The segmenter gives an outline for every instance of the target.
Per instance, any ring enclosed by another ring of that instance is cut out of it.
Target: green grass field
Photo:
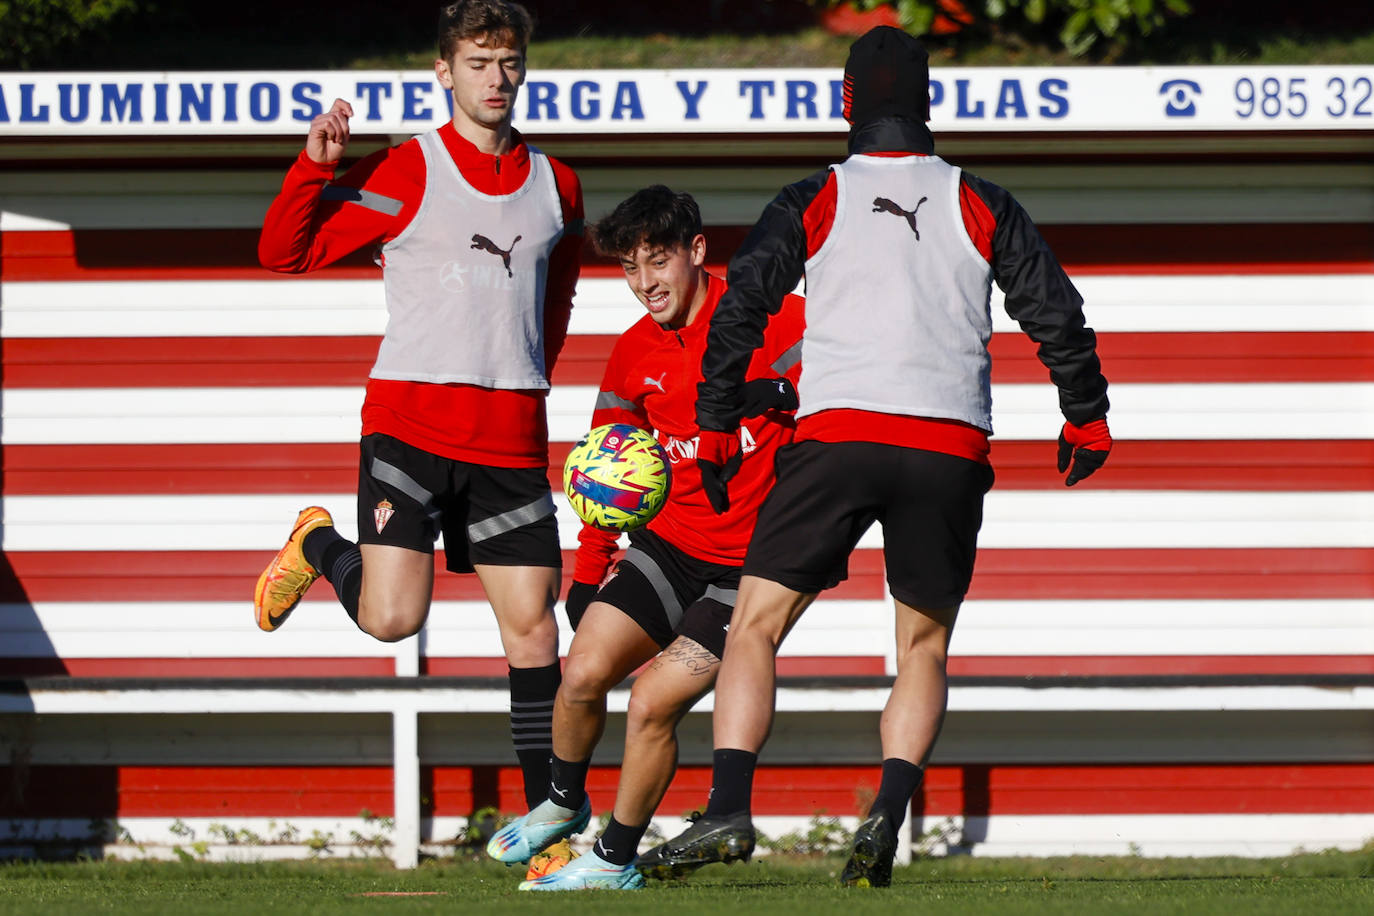
[[[799,860],[775,857],[744,866],[711,866],[689,881],[650,885],[645,891],[622,893],[534,894],[517,892],[518,871],[485,861],[431,861],[404,873],[377,862],[229,864],[87,862],[56,864],[13,863],[0,865],[0,914],[92,913],[183,914],[395,914],[472,912],[557,913],[561,916],[650,912],[658,916],[742,911],[762,916],[841,912],[849,916],[906,911],[919,914],[1132,913],[1234,916],[1374,914],[1374,847],[1351,853],[1330,852],[1279,859],[1156,859],[1134,858],[982,859],[967,858],[927,859],[897,870],[892,888],[879,890],[844,889],[834,883],[841,859]]]

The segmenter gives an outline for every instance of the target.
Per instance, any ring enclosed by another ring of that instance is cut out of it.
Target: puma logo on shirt
[[[876,197],[873,202],[873,212],[884,212],[903,217],[910,227],[919,242],[920,234],[917,227],[917,212],[922,204],[929,198],[923,197],[917,202],[916,207],[908,211],[889,199],[882,197]]]
[[[516,234],[509,249],[502,249],[484,235],[473,234],[471,248],[483,250],[496,255],[501,258],[509,277],[514,277],[510,265],[511,253],[515,245],[523,237]]]

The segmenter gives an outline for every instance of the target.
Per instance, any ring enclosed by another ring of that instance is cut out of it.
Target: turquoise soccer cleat
[[[563,891],[597,889],[614,890],[636,890],[644,887],[644,879],[633,863],[621,866],[607,862],[592,851],[575,859],[558,871],[520,883],[519,891]]]
[[[489,841],[486,848],[489,856],[506,864],[527,863],[533,855],[559,840],[584,831],[590,820],[591,811],[589,798],[584,800],[580,809],[570,815],[568,809],[546,800],[527,813],[499,830]]]

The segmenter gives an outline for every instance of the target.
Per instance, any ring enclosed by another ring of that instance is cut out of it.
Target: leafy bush
[[[1098,53],[1108,56],[1160,30],[1171,17],[1184,17],[1192,12],[1188,0],[813,0],[816,6],[827,8],[848,5],[861,12],[890,7],[902,27],[916,36],[964,28],[1007,39],[1029,43],[1056,42],[1073,56],[1082,56],[1096,45]]]
[[[0,0],[0,62],[0,68],[29,69],[37,63],[48,61],[64,49],[75,47],[79,40],[101,32],[112,23],[144,6],[139,0]]]

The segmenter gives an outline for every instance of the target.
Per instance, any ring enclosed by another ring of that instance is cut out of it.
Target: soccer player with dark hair
[[[581,187],[572,170],[527,144],[510,122],[524,74],[532,20],[523,6],[503,0],[460,0],[440,8],[437,80],[453,97],[453,118],[438,129],[366,157],[335,178],[349,140],[350,103],[341,99],[311,121],[306,141],[265,218],[258,252],[264,267],[287,273],[311,272],[363,247],[379,247],[389,319],[363,400],[356,544],[338,534],[325,508],[303,509],[284,547],[263,571],[254,594],[257,624],[268,632],[280,627],[314,581],[323,574],[356,625],[379,640],[397,641],[420,631],[431,608],[435,541],[443,533],[448,570],[477,575],[495,614],[510,668],[511,726],[529,805],[542,799],[548,783],[552,705],[560,677],[557,624],[553,614],[561,576],[561,554],[548,479],[547,394],[550,374],[564,342],[580,264],[583,206]]]
[[[846,885],[889,885],[898,833],[939,732],[947,703],[946,654],[955,619],[970,583],[985,494],[991,486],[990,291],[994,280],[1004,289],[1007,311],[1039,346],[1066,421],[1059,436],[1058,466],[1070,487],[1100,468],[1110,451],[1107,386],[1078,294],[1027,214],[1006,191],[939,159],[926,123],[929,113],[927,54],[920,42],[900,30],[880,26],[854,41],[844,72],[845,113],[850,125],[848,158],[784,189],[767,207],[728,269],[729,288],[713,315],[695,412],[702,433],[699,463],[707,490],[728,490],[726,467],[744,399],[744,374],[770,315],[804,274],[807,283],[805,353],[796,443],[778,456],[778,482],[763,506],[747,557],[716,692],[712,791],[705,814],[682,834],[644,855],[640,866],[664,875],[682,874],[710,862],[747,859],[755,844],[750,805],[755,765],[774,718],[777,646],[825,586],[823,572],[848,556],[873,521],[882,522],[888,583],[896,605],[896,678],[880,724],[883,757],[881,785],[840,878]]]
[[[493,836],[487,852],[504,863],[524,862],[540,850],[586,826],[591,812],[585,786],[591,755],[605,728],[607,692],[646,662],[653,662],[632,686],[621,777],[611,821],[590,852],[551,874],[523,882],[522,890],[629,889],[643,884],[634,863],[639,842],[677,769],[676,725],[715,681],[747,543],[765,493],[773,482],[774,453],[792,440],[802,301],[790,295],[763,329],[761,344],[746,368],[733,491],[730,503],[713,505],[703,486],[696,459],[698,443],[693,411],[708,323],[726,285],[705,270],[706,245],[698,207],[692,196],[657,185],[636,192],[591,228],[597,251],[619,260],[629,287],[648,312],[618,338],[607,363],[592,420],[593,427],[618,422],[653,430],[672,462],[670,492],[665,506],[646,526],[629,533],[629,549],[608,575],[619,536],[587,525],[582,530],[566,608],[575,628],[554,710],[552,775],[547,800]]]

